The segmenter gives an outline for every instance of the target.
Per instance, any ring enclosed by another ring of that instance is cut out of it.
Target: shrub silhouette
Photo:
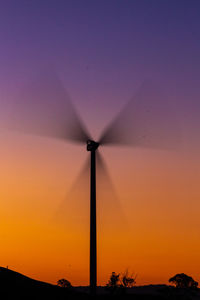
[[[181,274],[176,274],[176,275],[169,279],[169,282],[175,285],[177,289],[178,288],[193,288],[193,289],[197,288],[198,284],[198,282],[197,282],[191,277],[183,273],[179,273]]]
[[[122,276],[121,279],[121,285],[125,288],[130,288],[134,286],[136,282],[136,275],[134,278],[133,275],[129,275],[127,270]]]
[[[119,287],[119,283],[120,279],[119,276],[120,278],[120,273],[118,274],[114,272],[111,273],[113,274],[111,274],[108,282],[106,286],[107,289],[112,293]]]
[[[129,288],[133,286],[136,282],[134,277],[133,276],[128,274],[128,271],[127,271],[123,274],[118,274],[114,272],[111,274],[108,282],[106,286],[106,288],[109,292],[113,294],[114,293],[120,293],[124,291],[126,289],[124,288]]]
[[[57,285],[64,288],[71,288],[72,287],[71,283],[67,280],[63,278],[64,279],[61,279],[57,281]]]

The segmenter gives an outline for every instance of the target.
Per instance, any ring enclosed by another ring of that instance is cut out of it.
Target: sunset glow
[[[120,1],[91,1],[86,1],[48,1],[23,1],[1,4],[0,15],[0,23],[2,28],[0,58],[1,65],[0,76],[0,123],[7,118],[12,100],[19,98],[28,79],[48,63],[54,65],[72,101],[94,139],[98,139],[101,132],[133,96],[147,78],[156,83],[173,107],[173,112],[181,138],[177,148],[172,150],[142,147],[112,147],[108,145],[99,149],[107,165],[111,177],[102,179],[97,170],[98,248],[98,285],[104,285],[112,271],[123,272],[127,269],[137,275],[137,285],[167,283],[169,278],[176,273],[187,273],[198,279],[200,275],[200,220],[199,216],[200,206],[200,138],[200,101],[200,70],[199,56],[200,42],[198,37],[200,26],[199,15],[195,6],[186,1],[179,6],[172,1],[164,3],[141,1]],[[89,279],[89,174],[85,169],[84,176],[79,175],[89,155],[85,146],[81,146],[62,140],[26,134],[7,129],[1,124],[0,172],[0,235],[1,239],[0,256],[0,265],[15,270],[33,278],[53,283],[64,276],[74,285],[88,285]],[[134,132],[134,128],[129,128],[129,135]],[[155,115],[161,113],[159,108]]]

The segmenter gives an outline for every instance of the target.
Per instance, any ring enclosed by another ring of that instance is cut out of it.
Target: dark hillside
[[[65,297],[69,292],[57,286],[47,283],[35,280],[21,274],[17,272],[1,267],[0,268],[0,294],[4,297],[0,297],[0,299],[37,299],[65,299]]]
[[[57,300],[72,299],[88,299],[92,298],[88,295],[88,287],[77,287],[70,289],[61,288],[55,285],[35,280],[14,271],[1,267],[0,268],[0,300],[24,300],[22,299],[31,300],[49,300],[53,299]],[[146,286],[134,287],[130,289],[126,290],[120,290],[114,295],[109,294],[104,287],[97,287],[98,295],[94,298],[103,300],[110,299],[118,299],[149,300],[196,300],[200,299],[199,289],[195,290],[183,290],[163,285],[152,285]]]

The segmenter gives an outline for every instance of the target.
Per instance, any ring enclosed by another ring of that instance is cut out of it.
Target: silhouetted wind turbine
[[[97,149],[103,145],[128,145],[137,147],[168,148],[173,148],[179,141],[179,132],[177,128],[176,120],[173,116],[173,112],[169,104],[151,84],[147,83],[142,86],[137,95],[126,104],[124,108],[102,133],[98,142],[93,140],[90,136],[69,98],[61,82],[55,74],[47,74],[42,77],[41,76],[27,88],[19,98],[14,100],[11,106],[10,117],[6,125],[11,129],[19,130],[25,133],[29,133],[61,139],[83,144],[86,144],[87,149],[90,153],[90,289],[92,294],[96,294],[97,276],[97,241],[96,234],[97,230],[96,223],[96,159]]]

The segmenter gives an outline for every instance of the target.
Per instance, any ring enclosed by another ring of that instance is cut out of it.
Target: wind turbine
[[[94,141],[91,137],[71,102],[61,82],[55,74],[50,72],[38,77],[33,81],[17,99],[15,98],[10,107],[10,111],[4,119],[7,128],[12,129],[26,133],[56,138],[85,145],[90,154],[90,290],[92,295],[95,295],[97,283],[97,246],[96,205],[96,153],[98,148],[104,145],[123,145],[139,147],[161,148],[159,149],[173,148],[179,141],[179,132],[174,114],[169,104],[152,84],[146,83],[144,84],[134,98],[129,101],[115,118],[102,133],[98,141]]]

